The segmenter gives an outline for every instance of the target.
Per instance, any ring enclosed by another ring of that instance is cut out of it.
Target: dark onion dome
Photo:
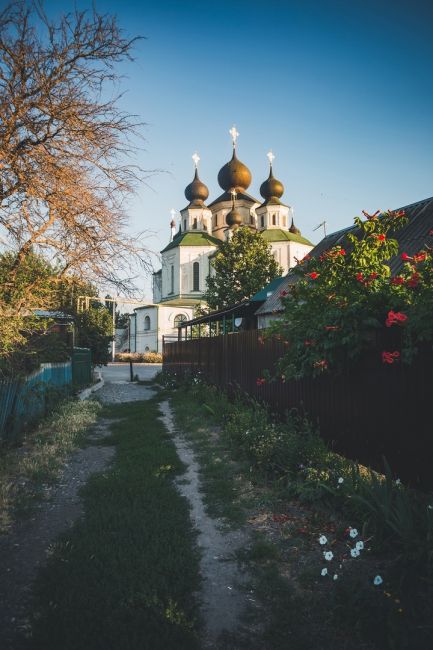
[[[237,158],[235,149],[233,153],[232,159],[221,168],[218,174],[218,182],[221,188],[227,192],[233,189],[239,192],[245,191],[251,183],[252,178],[251,173],[247,167]]]
[[[209,191],[206,185],[200,180],[198,176],[198,171],[196,167],[194,178],[192,182],[186,187],[184,193],[186,198],[191,205],[192,203],[201,205],[209,196]]]
[[[234,205],[233,205],[232,209],[227,213],[226,218],[226,222],[229,227],[238,226],[242,224],[242,217],[241,215]]]
[[[289,229],[289,233],[290,232],[297,235],[301,235],[301,231],[295,226],[293,216],[292,219],[291,225]]]
[[[272,167],[271,165],[269,176],[267,180],[263,182],[260,188],[260,194],[266,201],[272,198],[276,198],[278,199],[283,195],[284,191],[284,187],[282,183],[273,176]]]

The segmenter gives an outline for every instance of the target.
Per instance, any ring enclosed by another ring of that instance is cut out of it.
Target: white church
[[[209,193],[208,188],[200,179],[198,173],[199,155],[194,154],[195,173],[192,182],[184,189],[188,205],[180,211],[180,223],[177,233],[174,218],[171,223],[171,240],[161,252],[161,269],[153,274],[153,303],[136,308],[130,318],[130,338],[131,352],[162,351],[162,336],[177,337],[179,323],[193,318],[195,307],[203,303],[203,294],[206,288],[206,279],[211,272],[211,259],[222,240],[230,239],[236,229],[243,225],[259,231],[268,243],[285,274],[314,247],[294,225],[292,208],[281,201],[284,190],[283,184],[274,177],[272,166],[274,156],[270,151],[268,155],[270,168],[268,177],[260,186],[261,202],[246,192],[252,181],[251,171],[238,159],[236,148],[238,133],[234,127],[230,130],[233,146],[232,158],[218,172],[218,182],[224,193],[206,206]]]

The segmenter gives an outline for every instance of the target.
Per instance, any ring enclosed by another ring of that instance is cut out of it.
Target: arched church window
[[[186,223],[187,223],[185,218],[184,221],[184,231],[186,231]]]
[[[149,316],[145,316],[144,323],[144,330],[150,330],[150,318]]]
[[[194,262],[193,265],[193,291],[199,291],[199,283],[200,285],[199,276],[199,262]]]
[[[171,265],[171,270],[170,287],[171,287],[170,292],[172,295],[174,292],[174,265]]]
[[[264,217],[262,214],[261,219],[261,227],[264,228]]]
[[[283,227],[286,227],[286,217],[284,216],[282,217]]]
[[[274,213],[272,216],[272,225],[276,225],[276,216]]]
[[[254,223],[254,219],[252,214],[250,214],[250,224],[253,224]]]
[[[184,314],[179,314],[175,316],[174,321],[174,327],[177,328],[181,325],[181,323],[187,320],[187,316]]]
[[[194,218],[193,223],[193,229],[197,229],[197,218]]]

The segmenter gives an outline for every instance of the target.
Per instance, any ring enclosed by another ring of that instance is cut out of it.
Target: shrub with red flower
[[[291,287],[290,294],[285,298],[283,317],[272,326],[273,331],[279,331],[290,344],[278,367],[278,374],[284,373],[287,379],[318,375],[324,371],[341,372],[370,353],[372,342],[377,338],[375,331],[383,337],[386,354],[382,357],[383,363],[392,364],[399,360],[408,363],[416,352],[419,340],[433,340],[433,250],[425,246],[411,256],[406,252],[401,253],[393,233],[407,223],[407,218],[403,211],[371,214],[364,213],[365,219],[355,218],[356,231],[348,231],[341,243],[322,253],[320,258],[312,258],[292,271],[300,278]],[[394,278],[391,277],[389,261],[401,254],[402,267]],[[386,339],[389,338],[391,352],[386,351]]]
[[[261,386],[266,383],[266,382],[265,378],[257,378],[256,380],[256,384],[257,386]]]

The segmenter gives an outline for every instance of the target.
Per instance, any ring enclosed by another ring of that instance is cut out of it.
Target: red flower
[[[391,364],[399,360],[401,354],[397,351],[391,352],[383,351],[382,354],[382,362],[384,363]]]
[[[364,277],[362,272],[360,272],[356,274],[356,280],[360,282],[363,282],[364,281]]]
[[[338,326],[325,326],[325,330],[328,331],[335,331],[340,329],[340,327]]]
[[[318,278],[319,277],[319,273],[315,272],[311,272],[307,274],[312,280],[314,280]]]
[[[280,297],[284,297],[288,295],[288,292],[286,290],[282,290],[279,295]]]
[[[412,256],[411,258],[406,252],[403,252],[401,255],[401,259],[404,261],[408,261],[412,260]]]
[[[370,220],[375,220],[378,216],[380,214],[380,210],[378,210],[372,215],[368,214],[366,211],[362,210],[362,212],[367,219]]]
[[[345,249],[341,248],[338,252],[338,254],[342,255],[343,256],[347,255],[346,254],[346,253]]]
[[[322,369],[323,370],[324,370],[328,368],[328,363],[324,358],[323,360],[317,361],[313,364],[313,367]]]
[[[392,325],[400,323],[404,323],[407,319],[408,318],[406,314],[399,312],[395,312],[391,310],[390,309],[387,319],[385,323],[387,327],[391,327]]]
[[[415,272],[414,272],[407,282],[407,285],[412,288],[414,288],[418,286],[420,276],[419,273]]]
[[[392,215],[393,217],[398,218],[404,217],[406,214],[404,210],[399,210],[392,213]]]
[[[392,285],[396,286],[404,284],[404,278],[401,276],[395,276],[395,277],[390,280],[392,281],[390,281]]]
[[[257,378],[256,383],[257,386],[260,386],[266,383],[266,380],[263,378]]]
[[[413,261],[416,263],[418,263],[426,260],[427,255],[425,252],[421,252],[415,255],[414,254]]]
[[[431,230],[430,230],[428,234],[430,235],[428,236],[433,236],[433,229]]]
[[[377,279],[378,275],[379,274],[375,272],[371,272],[373,273],[370,273],[369,278],[371,280]]]
[[[379,234],[377,235],[372,235],[379,241],[384,241],[386,238],[387,237],[383,234]]]

